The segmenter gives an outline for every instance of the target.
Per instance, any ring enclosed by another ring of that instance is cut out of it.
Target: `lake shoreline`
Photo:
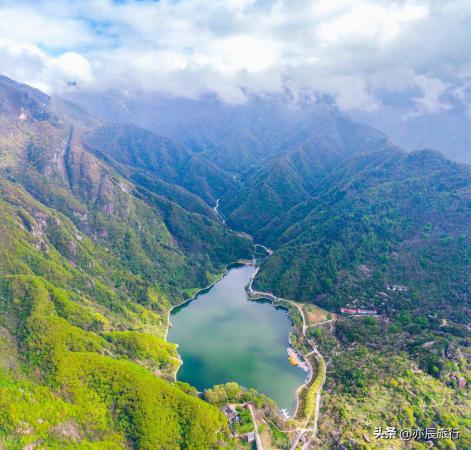
[[[168,312],[167,321],[164,340],[168,341],[168,337],[171,326],[171,315],[175,310],[191,303],[201,295],[209,291],[229,274],[231,268],[239,266],[252,266],[257,268],[244,288],[246,299],[251,302],[270,303],[270,306],[276,309],[285,311],[290,323],[290,329],[287,335],[288,341],[288,345],[291,346],[290,340],[292,332],[296,329],[296,325],[293,319],[290,315],[290,307],[279,303],[277,297],[272,294],[257,292],[252,289],[252,284],[256,275],[260,269],[260,265],[258,265],[255,256],[256,249],[259,248],[265,252],[267,257],[273,255],[273,250],[261,244],[253,243],[254,255],[252,260],[239,260],[226,264],[221,274],[210,284],[197,290],[194,295],[171,307]],[[312,379],[313,371],[311,366],[308,382],[301,383],[296,389],[295,398],[296,404],[294,413],[290,417],[296,416],[299,405],[299,391],[309,384]],[[177,348],[177,353],[180,363],[174,374],[174,380],[177,381],[178,375],[182,367],[184,362],[178,350],[179,344],[176,344]],[[223,224],[227,226],[226,222],[218,210],[219,200],[214,208],[216,214]]]
[[[237,260],[237,261],[226,264],[222,272],[212,283],[205,287],[201,288],[191,297],[183,301],[178,304],[171,307],[168,312],[166,325],[165,334],[163,339],[168,343],[168,336],[171,326],[171,321],[170,319],[173,311],[181,307],[189,304],[196,300],[200,295],[205,293],[208,291],[224,278],[229,273],[230,269],[239,266],[253,266],[259,268],[253,261],[247,260]],[[184,362],[178,350],[179,344],[174,342],[175,346],[176,344],[177,354],[180,364],[176,369],[173,375],[174,381],[178,381],[177,377],[180,370]],[[268,298],[267,300],[272,303]]]
[[[178,351],[184,363],[177,372],[177,380],[195,386],[200,393],[214,386],[233,381],[248,391],[252,388],[272,399],[282,408],[292,413],[296,406],[296,391],[307,374],[290,363],[286,350],[289,345],[289,335],[293,327],[293,323],[285,308],[274,307],[268,298],[254,301],[248,299],[246,289],[257,266],[252,262],[230,265],[228,274],[212,289],[204,291],[197,298],[201,301],[185,305],[182,309],[173,309],[171,317],[173,327],[169,329],[168,340],[173,343],[179,343]]]
[[[222,273],[212,283],[205,287],[198,290],[194,295],[174,306],[169,311],[169,325],[167,328],[166,340],[170,338],[173,343],[177,342],[177,350],[180,364],[176,370],[174,376],[175,382],[179,379],[186,381],[197,387],[198,391],[204,391],[206,385],[196,382],[193,378],[188,379],[188,374],[193,373],[191,368],[183,364],[188,356],[185,351],[181,352],[179,347],[185,343],[175,338],[175,335],[170,332],[171,328],[170,324],[178,326],[180,323],[174,321],[173,314],[177,315],[181,312],[178,308],[184,307],[200,297],[204,298],[216,284],[220,282],[234,270],[240,270],[249,271],[249,275],[242,282],[237,289],[241,289],[239,296],[242,295],[243,302],[247,304],[254,303],[264,304],[271,303],[265,307],[273,311],[278,310],[281,315],[286,321],[286,330],[278,332],[283,342],[286,340],[286,344],[282,343],[278,351],[284,353],[284,348],[290,345],[290,337],[292,333],[296,328],[296,324],[291,316],[290,311],[286,304],[277,304],[273,299],[268,296],[258,296],[254,299],[249,293],[252,280],[260,268],[259,261],[253,260],[239,260],[226,265]],[[292,415],[297,406],[297,392],[304,384],[300,378],[293,385],[293,406],[289,406],[285,397],[291,393],[291,386],[288,390],[282,389],[286,394],[281,394],[281,398],[275,395],[276,401],[280,408],[285,408],[289,409]],[[248,388],[252,387],[256,389],[260,392],[263,392],[271,398],[270,391],[264,391],[258,383],[252,384],[251,381],[238,378],[241,374],[229,372],[228,377],[226,381],[232,381],[231,373],[235,380]],[[218,326],[212,319],[208,319],[213,325],[208,324],[207,327]],[[281,361],[285,360],[286,356],[281,357]],[[272,317],[270,312],[266,317]],[[213,311],[213,305],[209,308]],[[181,373],[183,366],[185,369]],[[208,383],[206,386],[211,387]],[[188,328],[184,327],[185,331]],[[244,267],[248,269],[241,269]],[[205,333],[209,335],[212,333]]]
[[[167,318],[167,322],[165,332],[163,339],[167,341],[171,321],[170,320],[171,315],[174,310],[180,307],[190,303],[198,298],[197,297],[206,291],[211,289],[215,284],[219,282],[228,274],[230,269],[239,265],[252,265],[257,266],[253,262],[249,262],[249,260],[237,260],[237,261],[226,264],[222,272],[218,277],[218,278],[208,285],[208,286],[200,288],[197,291],[193,296],[171,307],[168,311]]]

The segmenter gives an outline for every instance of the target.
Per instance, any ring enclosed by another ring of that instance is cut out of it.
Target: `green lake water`
[[[291,366],[287,357],[286,350],[291,323],[284,309],[275,308],[269,303],[249,301],[246,296],[245,288],[255,270],[254,266],[245,265],[231,268],[226,276],[207,291],[200,294],[195,300],[173,310],[171,317],[172,327],[169,331],[168,341],[179,344],[178,350],[184,362],[178,373],[178,380],[190,383],[201,391],[216,384],[234,381],[246,387],[252,387],[274,399],[280,407],[292,412],[295,404],[295,391],[303,382],[306,374],[300,368]]]

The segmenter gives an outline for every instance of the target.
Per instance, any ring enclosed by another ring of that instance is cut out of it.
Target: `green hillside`
[[[374,427],[418,428],[453,428],[461,432],[459,440],[443,439],[431,442],[393,440],[395,448],[416,448],[465,449],[469,447],[470,416],[469,389],[470,378],[469,329],[471,288],[471,171],[469,167],[448,161],[437,153],[428,150],[407,154],[393,148],[355,154],[321,177],[311,195],[258,230],[255,238],[275,251],[265,260],[254,282],[254,289],[271,292],[277,296],[322,306],[333,313],[340,313],[340,308],[375,310],[378,318],[340,317],[306,331],[328,363],[327,380],[323,392],[319,423],[320,448],[389,449],[392,442],[374,438]],[[266,215],[266,207],[252,213],[256,217]]]
[[[81,234],[67,218],[41,205],[20,187],[1,181],[1,210],[0,233],[2,240],[0,263],[1,333],[0,385],[1,399],[0,437],[8,448],[21,448],[28,443],[39,442],[51,448],[124,448],[129,441],[139,448],[178,448],[184,441],[198,449],[208,446],[217,439],[217,432],[225,433],[225,425],[217,410],[186,394],[153,374],[172,380],[179,363],[174,347],[160,339],[165,326],[168,301],[156,287],[149,287],[136,299],[130,295],[141,282],[121,268],[119,259],[111,257],[109,251]]]
[[[326,176],[311,199],[298,205],[257,233],[257,237],[277,251],[260,269],[255,286],[262,290],[268,289],[282,296],[307,301],[334,308],[351,305],[355,298],[359,307],[374,308],[389,311],[420,308],[431,313],[439,306],[441,313],[458,318],[470,305],[471,282],[468,271],[471,260],[471,207],[471,172],[469,168],[446,160],[436,153],[428,151],[405,154],[399,151],[385,150],[355,156],[338,167]],[[388,291],[388,286],[405,285],[406,291]]]
[[[168,183],[172,183],[185,188],[205,201],[210,204],[214,204],[218,198],[228,191],[234,188],[235,184],[231,176],[197,154],[193,154],[180,145],[166,138],[160,137],[149,131],[130,125],[106,125],[92,130],[84,136],[84,141],[87,148],[104,158],[138,170],[140,172],[157,176]],[[126,168],[125,172],[130,173]]]
[[[209,448],[228,440],[226,421],[217,409],[184,392],[173,381],[180,362],[175,347],[162,339],[165,333],[169,308],[187,297],[187,292],[206,285],[232,260],[250,256],[251,244],[218,223],[205,201],[181,187],[159,180],[165,190],[158,192],[121,175],[119,163],[96,156],[84,146],[83,136],[97,126],[97,121],[69,104],[58,103],[36,90],[2,79],[0,87],[0,442],[4,448],[21,449],[27,445],[61,449],[66,448]],[[199,201],[187,210],[184,204],[192,204],[191,197]]]
[[[328,109],[309,116],[299,123],[292,124],[285,129],[280,141],[271,143],[272,147],[266,153],[275,155],[271,158],[242,174],[241,179],[241,187],[235,194],[231,193],[222,199],[222,209],[232,227],[254,234],[261,228],[269,224],[272,220],[277,219],[297,204],[310,199],[321,179],[331,170],[354,153],[392,147],[383,135],[367,127],[349,121]]]
[[[309,354],[315,371],[325,359],[326,374],[318,425],[319,449],[386,449],[389,442],[373,440],[374,426],[457,427],[466,435],[469,429],[471,254],[471,169],[427,150],[406,154],[388,142],[382,133],[352,122],[328,105],[288,106],[253,98],[247,105],[224,105],[217,101],[164,101],[148,119],[149,128],[170,135],[170,140],[133,125],[105,123],[76,106],[0,76],[0,449],[201,449],[234,447],[227,422],[216,406],[237,396],[210,399],[218,388],[206,390],[205,401],[199,399],[191,386],[174,381],[180,362],[176,346],[165,341],[170,309],[213,281],[231,261],[252,257],[252,241],[235,231],[245,231],[274,252],[265,256],[252,288],[299,302],[289,305],[294,326],[289,339],[298,350]],[[247,387],[239,390],[237,399],[254,399],[257,415],[279,419],[276,406]],[[292,426],[276,422],[260,426],[285,448],[290,437],[273,426]],[[468,449],[469,435],[458,441],[432,442],[438,449]],[[341,316],[343,308],[375,310],[375,317]],[[428,448],[427,442],[396,443],[398,448]],[[217,198],[229,226],[223,225],[213,209]],[[135,115],[147,118],[147,108],[134,106]],[[305,407],[314,413],[314,390],[307,390],[311,403]],[[317,359],[314,344],[324,357]]]

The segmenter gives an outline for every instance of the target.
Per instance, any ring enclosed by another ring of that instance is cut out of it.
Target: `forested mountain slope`
[[[185,188],[213,206],[217,199],[236,186],[232,177],[198,154],[194,154],[172,140],[158,136],[151,132],[132,125],[118,124],[108,124],[93,130],[84,137],[85,146],[96,154],[126,166],[125,172],[129,172],[129,167],[137,170],[133,177],[154,175],[165,181]]]
[[[306,331],[329,363],[318,432],[324,448],[371,448],[372,425],[431,426],[457,426],[466,431],[469,331],[471,284],[471,170],[428,150],[408,154],[393,146],[382,133],[352,122],[323,102],[307,107],[264,99],[252,99],[245,105],[225,105],[215,100],[150,99],[142,104],[125,102],[119,107],[113,97],[105,108],[117,120],[147,126],[151,131],[132,125],[106,123],[71,103],[57,99],[3,77],[0,81],[0,411],[0,442],[6,448],[23,448],[28,445],[50,448],[207,448],[231,445],[226,422],[218,410],[191,395],[191,389],[173,381],[179,362],[175,346],[164,341],[169,308],[212,281],[227,263],[251,255],[251,243],[221,223],[212,208],[217,198],[231,228],[252,233],[256,240],[274,249],[256,276],[253,288],[305,303],[324,306],[332,314],[344,307],[376,310],[377,318],[334,317]],[[442,448],[462,448],[447,440]]]
[[[334,314],[327,313],[325,322],[307,329],[307,333],[327,362],[327,380],[322,393],[319,421],[320,448],[390,448],[389,442],[374,438],[374,427],[393,426],[397,428],[452,428],[461,432],[458,439],[415,440],[411,447],[408,441],[395,440],[395,448],[438,448],[465,449],[470,447],[469,430],[470,335],[468,326],[471,311],[471,167],[451,162],[436,152],[425,150],[408,154],[388,145],[378,149],[356,153],[320,177],[307,198],[256,231],[255,238],[275,251],[263,264],[254,281],[253,288],[304,303],[304,309],[323,307]],[[262,204],[251,211],[254,217],[265,216],[270,203]],[[376,317],[358,317],[365,313]]]
[[[287,120],[296,116],[296,110],[286,109],[278,106],[278,102],[266,101],[257,99],[247,104],[231,105],[211,97],[195,100],[154,95],[150,93],[142,94],[136,93],[125,97],[116,91],[98,96],[71,95],[72,99],[97,115],[111,121],[132,123],[173,139],[196,153],[204,154],[219,167],[234,172],[240,172],[256,165],[271,154],[269,142],[277,142],[277,138],[282,136],[281,125]]]
[[[126,448],[130,443],[139,448],[177,448],[184,442],[205,447],[218,438],[218,431],[224,433],[225,425],[217,410],[186,394],[154,374],[171,380],[178,363],[175,347],[161,340],[168,301],[158,287],[145,286],[145,278],[134,275],[124,268],[121,259],[80,232],[65,216],[42,205],[18,185],[2,180],[0,184],[0,234],[2,244],[0,248],[0,343],[0,441],[8,448],[22,448],[27,445],[42,445],[49,448]]]
[[[170,306],[184,299],[196,288],[208,284],[227,262],[250,255],[250,243],[216,222],[207,203],[182,187],[158,180],[168,190],[159,194],[121,174],[119,164],[108,156],[106,161],[84,146],[84,137],[103,124],[73,105],[55,100],[36,90],[2,77],[0,81],[0,381],[0,441],[8,448],[22,448],[27,445],[55,448],[208,448],[227,436],[227,423],[216,409],[181,391],[178,385],[170,383],[179,364],[175,347],[162,340]],[[202,215],[184,207],[187,198],[198,198]]]
[[[470,271],[471,255],[471,168],[445,159],[437,153],[426,150],[409,154],[390,148],[380,151],[357,154],[334,169],[321,181],[310,199],[300,203],[288,212],[258,231],[256,237],[276,250],[262,267],[256,279],[256,286],[262,290],[271,290],[278,295],[308,301],[330,307],[351,306],[354,300],[363,307],[387,310],[420,308],[431,313],[439,307],[442,314],[447,314],[459,319],[465,310],[469,314],[471,287]],[[386,294],[388,285],[405,285],[408,291],[400,296]]]
[[[207,205],[199,201],[201,211],[207,215],[195,214],[176,203],[177,197],[170,198],[168,192],[156,194],[145,187],[128,181],[113,168],[113,140],[110,144],[108,163],[89,151],[84,144],[84,135],[88,136],[96,130],[83,121],[71,120],[67,114],[61,116],[48,107],[50,100],[41,93],[30,88],[14,86],[4,90],[0,106],[3,112],[0,123],[2,140],[0,159],[0,168],[2,176],[23,186],[37,199],[47,206],[57,209],[70,218],[79,229],[98,242],[105,244],[115,255],[123,260],[131,272],[153,278],[175,299],[181,298],[181,289],[206,283],[206,272],[218,272],[223,265],[238,255],[247,254],[247,244],[220,224]],[[162,182],[165,186],[171,186],[191,203],[195,197],[181,187]],[[166,164],[166,170],[170,171],[174,160]],[[19,99],[16,106],[9,99]],[[101,146],[100,151],[106,155],[106,149]],[[228,254],[222,249],[227,246]]]
[[[228,195],[222,199],[222,210],[233,227],[253,234],[272,220],[278,218],[295,205],[310,198],[315,191],[316,186],[328,171],[356,152],[375,150],[392,147],[385,137],[378,132],[330,113],[325,116],[319,116],[303,124],[301,129],[297,127],[291,131],[294,136],[305,136],[305,140],[297,142],[286,140],[277,145],[280,149],[276,153],[282,154],[269,160],[257,169],[244,173],[241,181],[242,187],[237,193]],[[310,129],[309,133],[302,129]]]
[[[308,99],[294,99],[289,96],[248,97],[246,102],[238,104],[229,104],[212,97],[196,99],[173,98],[149,93],[144,95],[137,93],[125,96],[115,92],[99,95],[70,95],[72,99],[105,119],[119,123],[132,123],[171,138],[193,152],[202,155],[222,169],[237,174],[253,170],[257,171],[263,163],[275,157],[284,156],[293,151],[305,151],[319,167],[330,164],[341,156],[354,151],[358,144],[374,139],[384,141],[385,135],[369,127],[352,122],[339,112],[332,103],[323,98],[313,102]],[[317,146],[316,152],[310,151]]]
[[[309,198],[315,186],[325,173],[356,152],[379,149],[391,145],[384,134],[372,128],[350,121],[325,99],[314,102],[272,97],[263,98],[253,97],[243,104],[230,105],[213,98],[194,100],[148,95],[123,96],[105,94],[96,98],[81,96],[75,99],[108,119],[141,125],[171,138],[212,164],[206,167],[218,167],[233,174],[238,184],[217,182],[221,188],[218,192],[222,198],[220,206],[230,225],[235,229],[253,233],[284,213],[296,204]],[[191,186],[184,184],[191,192],[197,192]],[[106,140],[114,139],[112,131]]]
[[[169,136],[223,168],[235,172],[238,186],[221,198],[220,209],[232,228],[245,231],[275,250],[259,272],[254,285],[290,298],[330,305],[333,309],[351,304],[360,294],[362,305],[394,309],[395,301],[384,302],[377,296],[390,284],[410,284],[409,299],[396,301],[412,304],[417,295],[426,303],[461,304],[469,293],[469,169],[450,162],[431,151],[404,153],[379,132],[349,120],[324,99],[313,102],[286,98],[249,98],[245,104],[226,105],[214,98],[194,100],[168,98],[157,95],[145,99],[142,95],[114,96],[110,95],[81,100],[100,114],[109,114],[115,119],[137,123]],[[437,277],[440,268],[448,267],[449,277]]]

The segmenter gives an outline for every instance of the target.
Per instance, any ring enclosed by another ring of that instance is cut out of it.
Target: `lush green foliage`
[[[143,333],[132,331],[124,331],[122,332],[108,332],[104,334],[104,337],[113,344],[113,351],[118,354],[127,356],[130,360],[138,361],[155,370],[160,374],[172,379],[180,364],[176,349],[176,345],[169,343],[158,337]]]
[[[16,439],[21,441],[47,438],[53,441],[56,428],[65,427],[73,434],[76,441],[113,442],[116,448],[122,448],[126,440],[138,448],[148,449],[161,448],[203,448],[210,447],[226,429],[222,417],[218,411],[193,396],[188,395],[133,362],[119,360],[99,353],[106,353],[118,358],[123,355],[127,358],[139,360],[147,358],[163,370],[169,365],[176,364],[174,347],[158,338],[135,332],[108,332],[104,334],[107,340],[95,333],[70,324],[66,319],[58,316],[53,300],[54,290],[50,284],[35,276],[24,275],[1,277],[2,310],[3,323],[9,334],[16,337],[17,345],[23,349],[28,370],[34,370],[39,382],[44,383],[44,387],[33,385],[28,393],[42,403],[51,404],[50,408],[59,408],[52,421],[36,430],[36,415],[28,415],[21,401],[12,403],[11,415],[4,417],[6,430],[14,430],[5,434],[5,439]],[[25,427],[29,430],[24,440],[19,427]],[[61,422],[60,408],[64,409],[67,414]],[[49,419],[45,418],[41,417],[40,426]],[[60,395],[54,394],[49,389],[56,390]]]
[[[412,310],[418,308],[427,313],[440,304],[440,315],[466,320],[462,314],[469,305],[471,282],[468,268],[471,261],[471,209],[469,203],[471,176],[469,168],[447,161],[435,153],[426,151],[407,155],[397,151],[390,150],[356,156],[339,167],[324,179],[313,198],[300,204],[259,232],[260,237],[277,250],[263,265],[254,283],[254,289],[269,290],[285,298],[300,299],[336,309],[340,306],[363,308],[376,308],[386,312],[397,308]],[[401,290],[390,289],[398,285]]]
[[[278,143],[271,149],[266,149],[265,154],[273,153],[271,158],[261,164],[259,160],[255,167],[243,174],[241,188],[235,195],[231,194],[223,198],[222,209],[233,227],[258,236],[258,231],[274,220],[278,219],[298,204],[311,198],[320,179],[330,170],[353,154],[361,150],[377,150],[388,145],[382,134],[370,128],[350,122],[330,110],[314,112],[312,119],[316,122],[298,124],[286,131],[286,135],[281,137],[283,144]]]
[[[251,402],[265,412],[275,443],[287,445],[287,436],[275,429],[276,405],[258,392],[229,383],[206,390],[204,403],[190,385],[173,381],[179,362],[175,347],[163,340],[169,308],[212,281],[227,263],[250,255],[251,243],[219,222],[211,206],[223,195],[221,208],[233,228],[245,230],[276,251],[264,261],[253,288],[324,306],[332,311],[342,306],[379,309],[381,318],[350,318],[307,330],[328,362],[304,393],[301,412],[312,419],[315,395],[328,369],[319,429],[324,448],[377,448],[371,432],[375,426],[425,427],[429,426],[458,427],[463,437],[457,442],[434,442],[438,448],[470,448],[469,435],[469,330],[471,243],[471,176],[469,168],[449,162],[429,150],[406,155],[389,145],[381,133],[352,123],[327,107],[312,107],[307,113],[264,104],[193,111],[171,132],[190,149],[133,126],[104,124],[74,106],[0,77],[0,447],[22,450],[26,445],[56,449],[178,448],[201,449],[229,443],[227,423],[217,408],[226,402]],[[290,312],[297,330],[291,335],[292,343],[306,352],[300,331],[302,319],[294,307]],[[245,411],[240,431],[248,430],[248,417]]]
[[[235,186],[232,177],[198,154],[194,154],[172,140],[158,136],[151,132],[131,125],[105,125],[94,130],[86,135],[84,141],[88,147],[111,163],[116,167],[116,163],[121,164],[121,172],[127,176],[132,173],[134,180],[144,181],[146,186],[152,190],[158,189],[162,192],[176,195],[175,190],[166,189],[159,179],[185,188],[210,204],[214,204],[216,199]],[[184,191],[180,190],[180,199],[185,201]],[[197,197],[188,197],[192,200],[187,203],[197,201]],[[200,202],[200,208],[204,211],[204,203]],[[205,214],[212,214],[206,207]],[[129,170],[131,168],[137,171]]]
[[[311,384],[305,388],[301,394],[302,402],[302,407],[299,412],[303,414],[299,417],[301,417],[303,421],[311,421],[314,417],[316,398],[317,395],[320,391],[325,381],[326,375],[326,370],[325,363],[322,358],[317,364],[316,370],[316,374]]]
[[[254,430],[253,422],[252,417],[250,411],[246,408],[238,406],[236,409],[239,415],[239,421],[236,423],[235,428],[237,433],[242,434],[250,432]]]
[[[184,299],[186,291],[204,286],[232,260],[249,255],[250,243],[216,222],[209,206],[199,199],[199,206],[188,209],[174,201],[181,199],[188,205],[194,197],[183,188],[166,185],[159,195],[143,186],[137,186],[118,173],[119,165],[98,158],[86,150],[82,143],[82,132],[97,125],[96,121],[70,105],[56,104],[54,111],[49,97],[30,88],[1,79],[0,84],[0,272],[0,443],[1,448],[23,449],[27,445],[56,449],[77,448],[97,449],[138,448],[211,448],[227,438],[227,423],[219,411],[196,397],[193,389],[180,383],[172,384],[162,378],[173,380],[179,363],[175,347],[162,339],[170,306]],[[16,120],[20,111],[25,111],[26,121]]]
[[[437,448],[465,449],[469,447],[469,432],[471,425],[469,414],[470,407],[468,393],[469,387],[458,387],[457,381],[461,378],[469,383],[470,379],[469,363],[459,349],[469,339],[469,335],[458,337],[443,333],[438,325],[434,330],[430,326],[417,330],[409,330],[400,313],[394,321],[389,322],[373,318],[346,318],[337,320],[334,335],[326,327],[317,341],[321,351],[329,360],[329,369],[323,396],[324,409],[320,421],[321,437],[331,443],[330,430],[341,430],[338,441],[347,446],[361,441],[365,448],[374,448],[373,443],[382,448],[387,448],[387,443],[373,438],[374,427],[394,426],[398,428],[430,427],[447,428],[455,427],[460,430],[461,436],[458,441],[443,440],[435,442]],[[431,370],[427,374],[427,367],[420,368],[423,357],[433,357],[435,362],[442,368],[438,371]],[[414,448],[427,448],[427,444],[416,442]],[[331,340],[336,343],[332,347]]]
[[[259,393],[253,388],[248,389],[241,386],[234,382],[227,382],[229,383],[214,386],[204,392],[204,397],[206,401],[217,406],[221,406],[226,403],[241,403],[250,402],[258,407],[267,406],[272,408],[276,408],[276,404],[270,399],[264,395]]]

